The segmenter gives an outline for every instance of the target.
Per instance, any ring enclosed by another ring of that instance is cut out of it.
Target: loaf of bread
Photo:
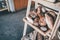
[[[31,20],[29,22],[33,23],[35,26],[39,26],[40,25],[40,26],[43,26],[42,28],[45,27],[47,24],[50,29],[52,29],[52,27],[54,26],[54,23],[56,18],[56,15],[54,11],[49,11],[47,10],[47,11],[43,8],[43,10],[42,10],[42,6],[39,6],[38,8],[32,11],[30,11],[29,15],[28,15],[28,17],[27,17],[28,20]],[[45,11],[46,11],[46,12]],[[44,14],[43,13],[44,13]]]
[[[37,10],[37,14],[39,17],[39,22],[40,26],[45,26],[46,24],[46,22],[44,16],[43,15],[45,14],[42,14],[42,7],[38,7]]]
[[[54,19],[56,16],[54,12],[50,11],[49,12],[45,14],[45,19],[47,24],[50,29],[52,29],[54,25],[54,20],[56,19]]]
[[[34,20],[33,24],[36,26],[39,26],[39,17],[36,17]]]

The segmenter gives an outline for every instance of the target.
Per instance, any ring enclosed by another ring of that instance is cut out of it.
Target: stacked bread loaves
[[[43,30],[43,31],[47,31],[47,27],[46,27],[47,24],[48,28],[50,28],[51,29],[54,26],[54,22],[56,17],[56,15],[54,11],[49,11],[44,9],[42,10],[42,7],[40,6],[36,9],[32,11],[31,10],[28,16],[29,18],[32,19],[30,20],[32,24],[33,23],[33,25],[38,26],[41,28],[41,30]],[[32,20],[32,21],[31,20]]]

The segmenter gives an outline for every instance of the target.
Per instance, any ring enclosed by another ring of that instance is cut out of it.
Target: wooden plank
[[[8,10],[8,8],[3,8],[5,9],[0,9],[0,11]]]
[[[58,4],[45,1],[41,0],[38,0],[37,3],[43,4],[43,5],[53,9],[59,11],[60,10],[60,6],[55,6],[58,5]],[[31,0],[34,1],[36,0]]]
[[[4,0],[6,1],[6,5],[9,12],[10,11],[10,7],[9,6],[8,0]]]
[[[29,25],[31,26],[29,27],[31,27],[42,35],[45,36],[51,31],[49,30],[46,32],[41,31],[38,27],[35,26],[30,23],[24,18],[23,21]],[[50,36],[49,34],[48,36]]]
[[[27,7],[27,11],[26,14],[27,12],[26,17],[27,17],[29,13],[31,5],[31,0],[29,0],[28,3]],[[26,34],[27,27],[27,23],[25,23],[24,28],[23,36],[27,35]]]

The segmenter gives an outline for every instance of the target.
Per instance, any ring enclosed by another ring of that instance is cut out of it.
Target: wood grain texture
[[[20,10],[27,7],[28,3],[28,0],[14,0],[15,11],[16,10]],[[35,2],[32,2],[32,6],[34,3]]]
[[[28,0],[14,0],[15,10],[19,10],[25,8],[26,8],[27,4],[28,4]]]

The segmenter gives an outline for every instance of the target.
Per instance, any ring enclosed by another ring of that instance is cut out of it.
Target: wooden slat
[[[8,8],[3,8],[5,9],[0,9],[0,11],[8,10]]]
[[[43,4],[43,5],[53,9],[59,11],[60,10],[60,6],[55,6],[58,5],[58,4],[45,1],[41,0],[38,0],[37,3]],[[36,0],[31,0],[34,1]]]
[[[42,35],[45,36],[51,31],[49,30],[46,32],[41,31],[38,27],[35,26],[30,23],[24,18],[23,17],[23,21],[29,25],[31,26],[29,27],[31,27]],[[48,36],[50,36],[49,34]]]

